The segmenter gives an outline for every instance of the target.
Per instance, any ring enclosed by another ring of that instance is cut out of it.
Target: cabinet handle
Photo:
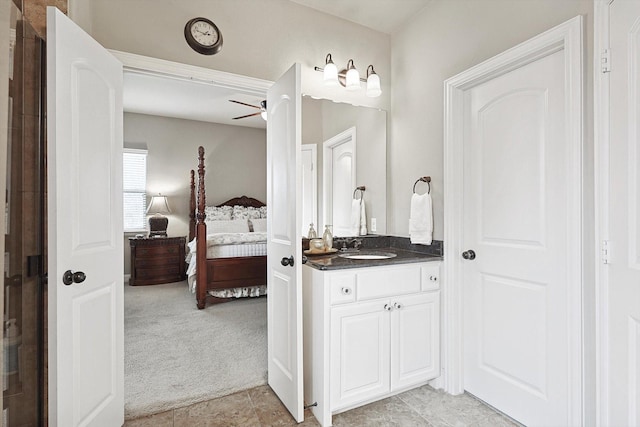
[[[343,287],[342,290],[342,294],[346,295],[350,295],[352,291],[351,288],[345,287]]]
[[[437,276],[433,276],[433,275],[429,277],[429,280],[433,282],[437,282],[438,281],[438,277]]]
[[[401,309],[403,307],[401,303],[396,303],[398,302],[394,303],[394,308],[399,309]]]
[[[392,311],[393,309],[394,308],[390,305],[389,304],[385,304],[384,309],[386,311]]]

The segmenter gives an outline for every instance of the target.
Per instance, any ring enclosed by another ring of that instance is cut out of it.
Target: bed
[[[214,303],[226,302],[235,297],[248,296],[262,296],[266,291],[267,276],[266,253],[266,208],[264,203],[254,198],[243,196],[234,198],[215,206],[206,207],[204,152],[204,147],[198,147],[197,187],[194,170],[191,171],[190,221],[189,231],[188,278],[189,284],[195,292],[198,309],[203,309],[207,302]],[[243,220],[247,228],[239,230]],[[208,232],[208,228],[214,229],[214,233]],[[230,219],[225,215],[230,212]]]

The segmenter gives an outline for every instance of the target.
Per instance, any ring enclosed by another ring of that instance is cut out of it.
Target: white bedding
[[[207,236],[207,258],[223,258],[247,256],[257,256],[266,255],[266,232],[250,232],[248,233],[212,233]],[[196,259],[195,255],[196,251],[196,239],[193,239],[188,245],[189,251],[185,258],[188,264],[187,273],[188,281],[191,292],[195,293],[196,289]],[[247,296],[241,294],[247,291],[242,288],[237,288],[243,290],[236,293],[241,296]]]

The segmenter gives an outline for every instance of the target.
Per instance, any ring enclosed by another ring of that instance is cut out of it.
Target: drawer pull
[[[391,305],[387,304],[384,305],[384,310],[387,311],[392,311],[393,309],[393,307]]]
[[[436,276],[431,275],[429,278],[430,281],[432,282],[436,282],[438,281],[438,277]]]
[[[350,295],[352,292],[351,288],[347,287],[343,287],[342,290],[342,294],[346,295]]]
[[[397,309],[401,309],[403,307],[401,303],[396,303],[398,302],[394,303],[394,308]]]

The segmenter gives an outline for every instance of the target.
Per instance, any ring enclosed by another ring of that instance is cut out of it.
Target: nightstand
[[[186,279],[185,264],[185,251],[186,237],[163,237],[159,238],[129,238],[131,253],[131,276],[129,284],[132,286],[143,285],[150,285],[174,282],[180,281]]]

